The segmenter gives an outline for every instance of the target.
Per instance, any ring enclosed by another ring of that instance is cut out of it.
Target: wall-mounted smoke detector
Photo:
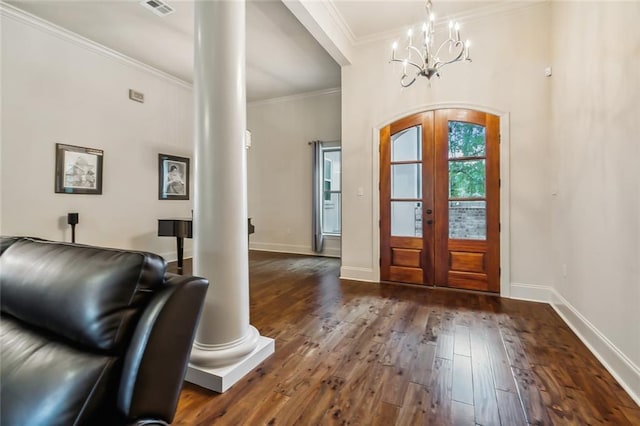
[[[170,5],[163,1],[159,0],[144,0],[140,2],[142,6],[150,10],[154,13],[159,16],[165,16],[170,14],[176,11]]]

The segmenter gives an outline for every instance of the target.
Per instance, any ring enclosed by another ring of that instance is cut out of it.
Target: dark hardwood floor
[[[188,383],[183,387],[174,425],[334,425],[600,425],[640,425],[640,409],[597,360],[548,305],[462,292],[339,280],[339,260],[260,252],[250,252],[251,322],[262,334],[276,339],[276,353],[224,394],[218,394]],[[191,264],[187,261],[184,273],[191,273]]]

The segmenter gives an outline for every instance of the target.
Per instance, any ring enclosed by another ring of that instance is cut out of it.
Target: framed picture
[[[189,195],[190,158],[174,156],[165,154],[159,154],[159,200],[189,200]]]
[[[98,149],[88,148],[56,143],[56,165],[55,188],[55,193],[76,194],[102,194],[103,151]]]

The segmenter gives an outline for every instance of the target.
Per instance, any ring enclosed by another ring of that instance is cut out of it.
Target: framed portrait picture
[[[189,195],[190,158],[182,157],[164,154],[159,154],[159,200],[189,200]]]
[[[102,150],[56,143],[56,159],[55,192],[69,194],[102,194],[102,181],[103,159],[104,152]]]

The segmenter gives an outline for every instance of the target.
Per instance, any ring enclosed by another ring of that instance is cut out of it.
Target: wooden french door
[[[442,109],[419,113],[399,120],[382,129],[380,136],[380,194],[381,280],[499,292],[499,117],[478,111],[462,109]]]

